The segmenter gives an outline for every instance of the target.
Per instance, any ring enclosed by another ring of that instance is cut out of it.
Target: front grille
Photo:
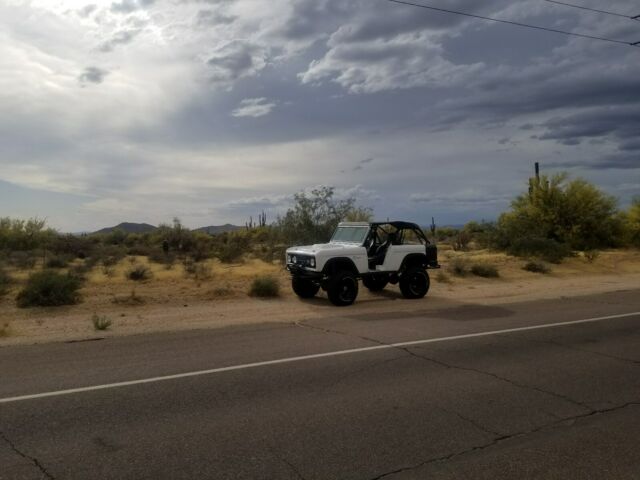
[[[303,267],[307,267],[314,268],[315,266],[315,259],[313,256],[307,255],[291,254],[287,254],[287,263]]]

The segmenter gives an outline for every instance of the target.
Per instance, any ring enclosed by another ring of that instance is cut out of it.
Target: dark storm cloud
[[[105,78],[109,73],[108,71],[97,67],[91,66],[86,68],[78,78],[79,82],[82,84],[90,83],[99,84],[103,82]]]
[[[564,144],[576,144],[585,138],[602,137],[611,135],[618,139],[635,139],[640,138],[640,105],[633,107],[619,107],[615,109],[609,107],[558,118],[553,118],[542,124],[546,131],[537,137],[542,140],[556,140]]]
[[[226,82],[233,81],[251,74],[255,73],[264,67],[266,54],[263,49],[258,45],[238,40],[234,40],[218,48],[211,56],[207,62],[208,66],[212,69],[212,80]]]
[[[549,164],[550,167],[571,169],[575,168],[600,171],[609,170],[635,170],[640,169],[640,152],[635,152],[631,153],[623,153],[605,156],[601,159],[593,161],[583,161],[573,160],[560,162],[556,162]]]

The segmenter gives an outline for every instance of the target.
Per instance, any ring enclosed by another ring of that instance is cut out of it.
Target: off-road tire
[[[410,267],[400,276],[399,285],[402,295],[408,299],[416,299],[423,298],[428,292],[430,285],[430,280],[427,271],[422,267]]]
[[[292,288],[296,295],[300,297],[305,299],[312,298],[319,292],[320,286],[307,279],[293,276],[292,279]]]
[[[373,292],[377,292],[382,290],[386,287],[389,282],[389,278],[388,275],[380,274],[373,275],[363,276],[362,283],[369,291]]]
[[[347,306],[353,304],[357,297],[358,293],[358,281],[355,275],[350,271],[344,270],[338,272],[331,276],[328,283],[327,290],[327,294],[330,301],[337,306]]]

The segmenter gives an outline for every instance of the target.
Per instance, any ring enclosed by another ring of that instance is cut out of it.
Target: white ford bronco
[[[405,298],[414,299],[425,297],[431,283],[426,269],[439,268],[437,257],[437,247],[430,243],[419,226],[413,223],[394,221],[377,223],[345,222],[339,224],[329,243],[292,247],[286,250],[286,267],[292,276],[292,288],[300,298],[310,298],[315,296],[321,288],[326,291],[330,301],[336,306],[347,306],[354,302],[358,293],[358,279],[371,291],[381,291],[388,283],[399,284],[400,290]]]

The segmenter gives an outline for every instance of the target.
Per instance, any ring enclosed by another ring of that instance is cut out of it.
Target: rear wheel
[[[408,299],[416,299],[423,298],[428,292],[430,285],[430,280],[427,271],[421,267],[411,267],[405,271],[400,278],[399,283],[400,289],[404,297]]]
[[[373,275],[363,276],[362,282],[364,286],[372,292],[375,292],[383,290],[389,282],[388,275],[378,274]]]
[[[297,277],[293,276],[292,279],[292,288],[295,293],[301,298],[312,298],[319,292],[320,286],[307,279]]]
[[[330,301],[337,306],[347,306],[353,304],[358,294],[358,281],[355,275],[349,271],[339,271],[330,278],[327,290],[327,294]]]

